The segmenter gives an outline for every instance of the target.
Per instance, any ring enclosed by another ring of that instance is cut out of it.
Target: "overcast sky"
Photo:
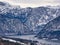
[[[1,1],[9,2],[10,4],[15,5],[20,5],[22,7],[34,7],[43,6],[50,5],[55,6],[60,4],[60,0],[0,0]]]

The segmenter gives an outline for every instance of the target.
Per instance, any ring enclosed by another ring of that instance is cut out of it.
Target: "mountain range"
[[[10,4],[6,2],[0,2],[0,33],[2,34],[3,32],[3,35],[15,35],[28,34],[37,34],[40,30],[44,29],[43,28],[47,23],[60,15],[60,7],[56,7],[58,8],[54,7],[55,8],[49,7],[44,7],[44,6],[33,8],[29,7],[25,8],[21,8],[20,6],[15,6]]]

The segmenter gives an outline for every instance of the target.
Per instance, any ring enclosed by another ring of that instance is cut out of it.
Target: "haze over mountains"
[[[41,29],[42,31],[42,29],[44,26],[46,24],[50,21],[59,16],[60,16],[60,7],[59,6],[57,7],[50,7],[52,6],[48,7],[44,7],[44,6],[33,8],[29,7],[25,8],[21,8],[20,6],[15,6],[8,4],[10,3],[0,2],[0,32],[1,34],[4,33],[3,35],[15,35],[28,34],[37,34]]]

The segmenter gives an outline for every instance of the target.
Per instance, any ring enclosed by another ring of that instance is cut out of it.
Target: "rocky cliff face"
[[[60,39],[60,16],[47,23],[43,29],[38,33],[37,37],[42,38],[55,39],[53,38]]]

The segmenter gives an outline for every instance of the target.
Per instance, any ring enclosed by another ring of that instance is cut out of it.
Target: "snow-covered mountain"
[[[45,27],[43,26],[53,19],[59,16],[60,14],[60,7],[58,8],[44,7],[45,6],[33,8],[29,7],[25,8],[21,8],[20,6],[15,6],[8,4],[10,3],[0,2],[0,29],[1,31],[0,32],[2,32],[7,35],[7,33],[9,33],[8,36],[10,33],[10,35],[14,34],[12,35],[16,34],[14,35],[19,34],[19,35],[22,34],[35,34],[39,32],[41,30],[43,29],[41,28]],[[38,29],[38,27],[39,27],[39,28]]]
[[[42,38],[55,39],[60,39],[60,16],[56,18],[51,21],[48,22],[45,26],[37,35],[37,37]]]

